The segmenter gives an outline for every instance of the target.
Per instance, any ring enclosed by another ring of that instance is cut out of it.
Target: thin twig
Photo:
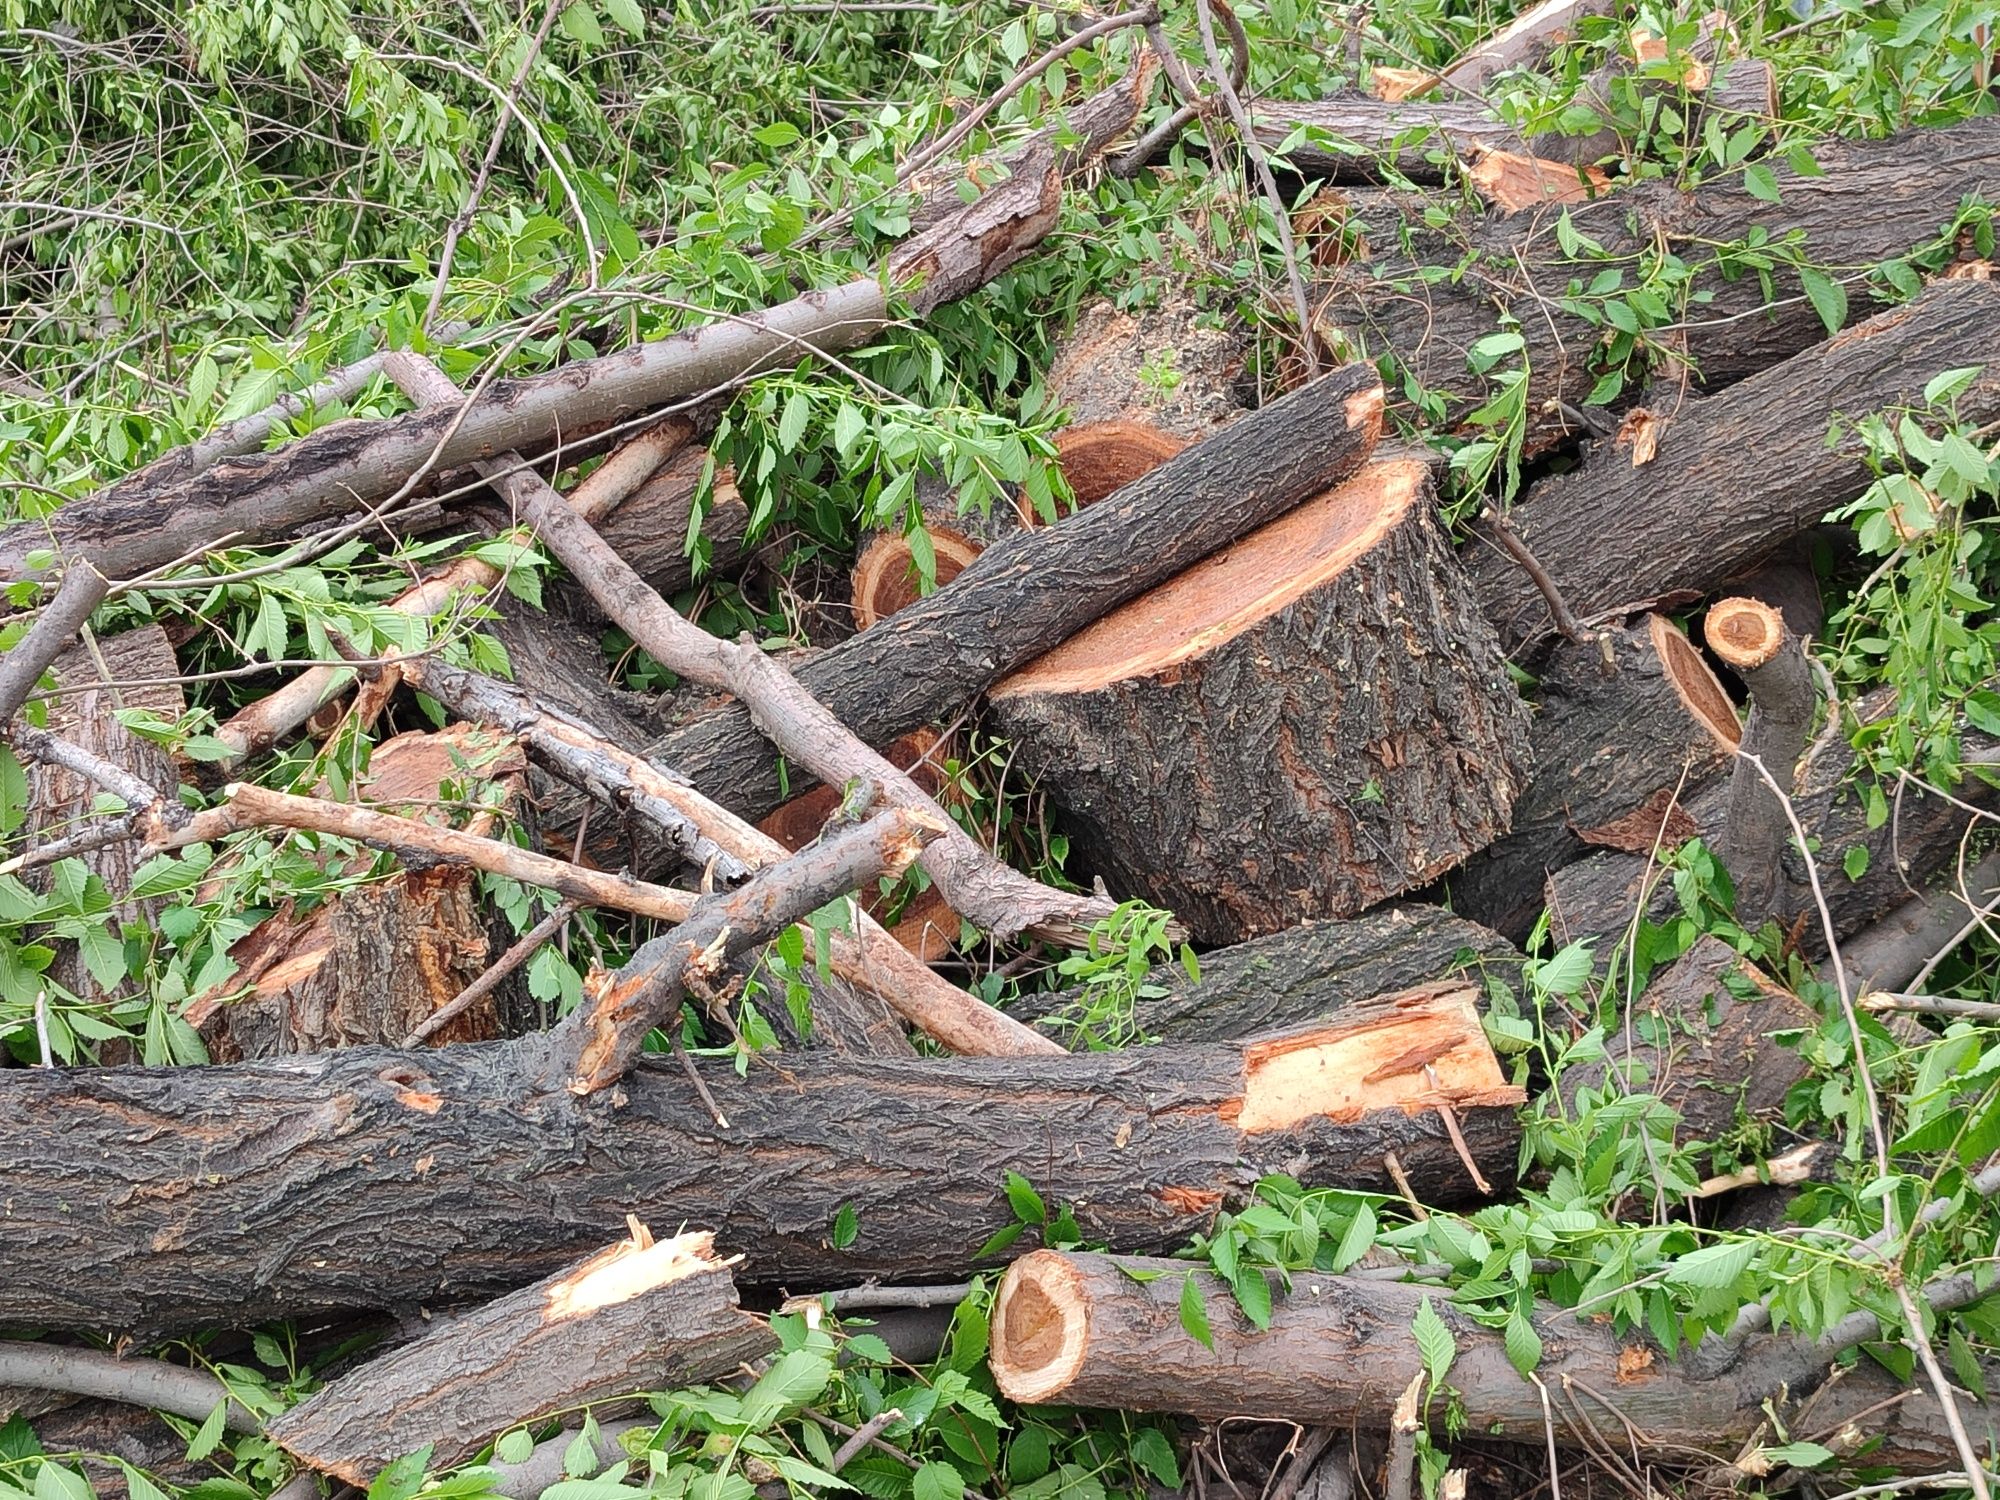
[[[878,1413],[847,1437],[833,1455],[828,1465],[828,1471],[837,1474],[866,1446],[903,1416],[899,1408],[889,1407]]]
[[[1544,597],[1559,632],[1574,644],[1584,645],[1593,639],[1577,619],[1553,579],[1516,531],[1507,517],[1495,507],[1487,506],[1480,516],[1502,547],[1527,575]]]
[[[400,1045],[407,1048],[418,1046],[495,989],[504,979],[532,956],[579,910],[582,903],[574,899],[565,899],[503,953],[498,960],[442,1007],[404,1037]]]

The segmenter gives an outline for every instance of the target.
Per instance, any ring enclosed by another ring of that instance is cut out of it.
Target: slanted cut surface
[[[1056,806],[1083,868],[1121,897],[1139,896],[1174,910],[1202,942],[1227,943],[1294,926],[1313,917],[1347,917],[1433,879],[1505,830],[1524,765],[1526,713],[1502,666],[1496,640],[1433,518],[1428,473],[1420,462],[1380,461],[1119,609],[1001,682],[990,695],[991,719]]]
[[[1732,754],[1742,739],[1742,726],[1734,703],[1703,657],[1671,620],[1656,612],[1648,617],[1648,634],[1657,653],[1664,676],[1694,720],[1708,732],[1723,752]],[[1778,632],[1782,639],[1782,620]]]
[[[990,1357],[996,1381],[1010,1400],[1026,1404],[1047,1399],[1067,1386],[1082,1366],[1089,1340],[1089,1309],[1071,1262],[1057,1252],[1033,1251],[1010,1268],[997,1292],[992,1317]]]

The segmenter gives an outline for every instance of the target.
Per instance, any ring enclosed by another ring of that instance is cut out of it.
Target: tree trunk
[[[1711,299],[1691,307],[1684,324],[1653,331],[1649,341],[1677,377],[1683,358],[1703,385],[1715,389],[1778,363],[1825,337],[1824,325],[1791,269],[1772,270],[1769,291],[1758,275],[1734,270],[1725,278],[1713,249],[1761,228],[1774,243],[1802,231],[1812,261],[1845,265],[1872,264],[1900,257],[1932,240],[1953,221],[1965,192],[2000,195],[2000,119],[1988,117],[1939,130],[1913,129],[1881,141],[1815,142],[1814,154],[1825,175],[1806,178],[1774,163],[1781,201],[1753,197],[1739,177],[1717,178],[1686,194],[1665,181],[1634,186],[1558,213],[1426,226],[1427,200],[1381,198],[1366,216],[1377,255],[1341,265],[1322,294],[1319,318],[1373,355],[1392,355],[1408,377],[1447,399],[1449,411],[1460,417],[1492,397],[1492,376],[1468,374],[1467,353],[1508,319],[1526,341],[1528,447],[1532,453],[1561,438],[1568,421],[1549,400],[1582,406],[1597,380],[1603,327],[1569,310],[1571,281],[1587,284],[1608,266],[1647,263],[1657,254],[1678,254],[1694,271],[1688,291]],[[1787,406],[1781,423],[1753,432],[1751,487],[1727,491],[1733,504],[1751,504],[1786,469],[1770,460],[1770,442],[1792,436],[1809,449],[1825,435]],[[1565,253],[1558,238],[1571,228],[1604,248]],[[1875,310],[1866,296],[1851,295],[1849,317],[1858,319]],[[1614,580],[1630,565],[1621,548],[1604,566]],[[1644,585],[1619,590],[1617,599],[1648,596]],[[1493,376],[1517,371],[1521,360],[1501,360]],[[1434,269],[1464,264],[1467,273],[1440,278]],[[1572,535],[1593,538],[1596,528],[1578,525]],[[1695,552],[1680,537],[1673,554]]]
[[[430,1446],[429,1469],[461,1466],[503,1432],[595,1401],[709,1381],[773,1350],[776,1342],[765,1322],[740,1311],[728,1264],[714,1256],[711,1236],[699,1231],[656,1242],[643,1232],[581,1262],[456,1318],[339,1378],[268,1424],[267,1435],[300,1462],[363,1489],[395,1459]]]
[[[1656,413],[1663,430],[1654,460],[1635,467],[1632,450],[1601,441],[1578,469],[1537,484],[1509,521],[1576,614],[1587,620],[1614,612],[1701,596],[1766,557],[1865,489],[1874,478],[1850,422],[1861,414],[1922,403],[1923,388],[1937,373],[1966,363],[1966,350],[2000,342],[2000,284],[1957,279],[1931,285],[1920,297],[1707,399],[1689,400],[1675,413]],[[1545,639],[1554,628],[1544,596],[1513,560],[1494,547],[1474,547],[1466,565],[1509,649],[1519,652]],[[1962,421],[1984,424],[2000,416],[2000,371],[1986,370],[1955,403]],[[1829,447],[1826,434],[1842,418],[1843,442]]]
[[[713,1230],[759,1281],[804,1285],[960,1275],[977,1246],[1015,1221],[1003,1183],[1009,1170],[1034,1183],[1048,1205],[1071,1204],[1083,1235],[1124,1249],[1169,1249],[1276,1170],[1312,1185],[1393,1191],[1384,1157],[1393,1151],[1415,1191],[1432,1201],[1465,1200],[1473,1186],[1441,1110],[1447,1107],[1473,1164],[1497,1185],[1512,1179],[1521,1090],[1508,1086],[1484,1037],[1473,990],[1449,986],[1348,1007],[1329,1024],[1246,1043],[1033,1058],[877,1059],[811,1054],[756,1060],[742,1078],[728,1064],[694,1064],[728,1127],[720,1127],[679,1061],[644,1058],[619,1088],[595,1099],[523,1092],[548,1061],[540,1037],[411,1053],[370,1048],[200,1070],[8,1070],[0,1073],[0,1125],[10,1145],[0,1176],[8,1233],[0,1239],[0,1324],[119,1331],[186,1329],[493,1295],[553,1271],[609,1234],[631,1210]],[[855,1209],[859,1232],[844,1249],[828,1238],[843,1205]],[[48,1277],[45,1267],[87,1262],[92,1275]]]
[[[1530,741],[1534,771],[1515,807],[1510,831],[1446,878],[1454,909],[1521,942],[1542,911],[1542,887],[1548,874],[1587,856],[1593,847],[1621,836],[1649,849],[1662,820],[1647,813],[1672,794],[1685,772],[1703,781],[1729,758],[1740,730],[1734,705],[1700,653],[1669,619],[1653,613],[1634,627],[1608,630],[1595,642],[1560,642],[1540,678]]]
[[[694,561],[687,553],[687,542],[701,475],[709,457],[705,449],[691,446],[675,456],[596,526],[602,536],[657,592],[670,597],[692,583]],[[741,557],[749,513],[737,492],[732,471],[725,468],[716,473],[709,502],[699,532],[709,545],[707,568],[713,573],[727,572]]]
[[[1025,532],[993,546],[949,585],[873,628],[822,653],[798,670],[798,681],[862,740],[879,745],[910,729],[940,721],[993,682],[1105,614],[1358,470],[1379,436],[1383,394],[1371,370],[1353,365],[1252,414],[1108,499],[1051,527]],[[762,816],[783,800],[775,757],[741,705],[729,705],[663,737],[648,754],[749,816]]]
[[[1410,904],[1381,908],[1347,922],[1311,921],[1286,931],[1201,955],[1196,979],[1177,961],[1150,970],[1134,1006],[1135,1027],[1146,1037],[1168,1042],[1233,1041],[1260,1032],[1332,1017],[1343,1007],[1377,996],[1437,982],[1467,966],[1519,964],[1519,950],[1497,934],[1435,906]],[[1062,1035],[1061,1017],[1084,997],[1080,991],[1028,995],[1009,1012]]]
[[[1410,462],[1378,464],[1104,619],[997,686],[989,698],[994,725],[1062,811],[1081,865],[1122,897],[1141,896],[1176,912],[1200,941],[1221,944],[1279,930],[1313,917],[1345,917],[1431,880],[1504,831],[1523,776],[1527,720],[1478,609],[1436,527],[1426,469]]]
[[[1732,1459],[1752,1433],[1769,1430],[1763,1403],[1801,1402],[1821,1386],[1834,1355],[1784,1336],[1755,1338],[1734,1356],[1715,1339],[1673,1361],[1648,1340],[1548,1307],[1532,1319],[1543,1348],[1535,1385],[1517,1374],[1500,1334],[1457,1311],[1445,1290],[1346,1276],[1294,1272],[1292,1288],[1275,1296],[1271,1327],[1262,1333],[1248,1323],[1219,1279],[1184,1262],[1040,1251],[1017,1262],[1000,1285],[992,1322],[992,1368],[1002,1394],[1013,1401],[1184,1413],[1207,1421],[1242,1417],[1379,1428],[1423,1365],[1411,1324],[1426,1298],[1452,1335],[1457,1352],[1448,1376],[1454,1399],[1429,1403],[1426,1420],[1443,1424],[1448,1409],[1463,1418],[1464,1430],[1527,1443],[1626,1448],[1641,1436],[1664,1456],[1703,1452]],[[1884,1443],[1869,1461],[1920,1468],[1954,1467],[1959,1463],[1939,1406],[1926,1387],[1897,1381],[1864,1360],[1811,1402],[1809,1431],[1836,1430],[1851,1418]],[[1205,1347],[1184,1330],[1179,1311],[1184,1282],[1191,1276],[1202,1293],[1214,1347]],[[1961,1396],[1978,1431],[2000,1415]]]

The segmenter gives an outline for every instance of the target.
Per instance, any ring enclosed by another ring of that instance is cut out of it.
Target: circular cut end
[[[1002,1395],[1015,1402],[1029,1404],[1051,1400],[1065,1390],[1081,1370],[1089,1335],[1088,1307],[1075,1265],[1062,1252],[1034,1251],[1013,1264],[1003,1278],[996,1296],[991,1325],[990,1365]]]
[[[1151,472],[1186,446],[1183,440],[1161,429],[1138,421],[1119,420],[1073,426],[1056,435],[1057,460],[1079,508],[1091,505]],[[1024,499],[1022,503],[1024,525],[1043,524]]]
[[[857,559],[852,576],[853,608],[857,630],[864,630],[919,599],[917,573],[908,542],[901,535],[883,534],[870,541]],[[984,550],[979,543],[959,532],[936,526],[927,526],[935,557],[935,578],[940,587],[955,577]]]
[[[1785,629],[1782,614],[1757,599],[1732,598],[1719,601],[1710,608],[1704,623],[1705,640],[1722,661],[1740,671],[1754,670],[1770,662],[1784,645]]]
[[[1422,492],[1427,470],[1421,462],[1399,460],[1369,465],[1347,483],[1314,498],[1159,587],[1126,604],[994,687],[991,697],[1090,691],[1107,684],[1160,674],[1218,648],[1330,580],[1363,556],[1404,520]]]
[[[1701,654],[1670,619],[1657,613],[1648,616],[1649,635],[1666,677],[1693,718],[1705,727],[1723,750],[1732,754],[1741,741],[1742,726],[1732,699]]]

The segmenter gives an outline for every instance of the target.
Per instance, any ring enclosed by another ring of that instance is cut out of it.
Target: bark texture
[[[1345,917],[1432,880],[1504,831],[1525,775],[1526,717],[1486,625],[1434,522],[1427,472],[1417,463],[1383,463],[1305,505],[1105,619],[998,686],[989,699],[993,723],[1061,811],[1082,867],[1121,897],[1141,896],[1176,912],[1199,940],[1220,944],[1280,930],[1312,917]]]
[[[1381,908],[1349,921],[1311,921],[1283,932],[1201,955],[1197,980],[1176,962],[1149,971],[1135,1008],[1135,1024],[1146,1036],[1169,1042],[1225,1041],[1333,1016],[1343,1007],[1384,994],[1437,982],[1464,969],[1519,964],[1519,950],[1497,934],[1435,906],[1410,904]],[[1062,1034],[1060,1018],[1079,997],[1074,991],[1026,997],[1011,1013]]]
[[[1627,821],[1634,840],[1649,848],[1661,820],[1646,823],[1645,810],[1671,794],[1685,772],[1703,781],[1727,761],[1738,727],[1735,706],[1698,651],[1665,616],[1649,615],[1637,625],[1605,631],[1598,642],[1559,642],[1539,679],[1530,734],[1533,774],[1514,808],[1511,830],[1446,879],[1454,908],[1520,942],[1541,912],[1546,875],[1585,857]]]
[[[798,671],[798,682],[860,738],[874,745],[942,718],[995,681],[1107,613],[1358,470],[1380,434],[1381,385],[1366,367],[1351,366],[1252,414],[1099,504],[1048,527],[1018,535],[989,548],[949,585],[855,638],[818,655]],[[783,800],[775,757],[743,707],[732,704],[667,735],[649,753],[749,817],[762,816]]]
[[[1487,377],[1468,374],[1468,350],[1510,317],[1526,340],[1530,447],[1550,442],[1564,430],[1565,418],[1544,406],[1553,397],[1580,407],[1598,377],[1594,357],[1604,330],[1565,308],[1572,279],[1587,284],[1603,269],[1663,251],[1679,255],[1695,269],[1690,291],[1710,294],[1676,326],[1651,331],[1648,342],[1676,377],[1684,363],[1691,377],[1713,389],[1768,368],[1825,337],[1824,327],[1792,270],[1775,269],[1769,297],[1757,275],[1719,264],[1714,249],[1762,227],[1774,242],[1800,231],[1805,256],[1818,263],[1861,265],[1896,258],[1934,239],[1952,222],[1966,192],[1990,198],[2000,189],[2000,118],[1988,117],[1940,130],[1911,129],[1882,141],[1814,143],[1824,176],[1804,177],[1774,165],[1781,201],[1768,204],[1749,195],[1739,178],[1717,179],[1685,194],[1665,182],[1635,186],[1568,210],[1568,223],[1603,247],[1604,259],[1584,249],[1568,256],[1557,242],[1560,215],[1540,214],[1426,227],[1422,198],[1376,197],[1365,216],[1375,256],[1342,265],[1323,290],[1315,318],[1329,333],[1343,332],[1373,355],[1391,355],[1411,378],[1450,398],[1453,412],[1468,412],[1493,393]],[[1785,428],[1759,429],[1753,456],[1769,460],[1768,441],[1790,430],[1808,447],[1824,435],[1792,419]],[[1749,503],[1784,467],[1766,462],[1743,497]],[[1849,318],[1859,320],[1876,309],[1856,287]],[[1606,560],[1613,579],[1628,560]],[[1462,266],[1463,274],[1440,275],[1437,268]],[[1618,597],[1645,597],[1638,587]]]
[[[679,453],[596,525],[603,538],[654,589],[667,597],[689,586],[693,579],[694,559],[688,555],[689,533],[701,476],[709,456],[704,448],[688,448]],[[749,514],[735,487],[731,471],[717,472],[699,532],[708,544],[708,568],[715,572],[727,572],[741,558]]]
[[[1382,1156],[1393,1150],[1419,1193],[1436,1202],[1467,1198],[1472,1183],[1435,1105],[1448,1102],[1475,1162],[1497,1186],[1512,1178],[1520,1091],[1503,1085],[1469,989],[1451,988],[1349,1007],[1330,1025],[1251,1043],[1013,1059],[870,1059],[807,1054],[737,1076],[729,1065],[695,1064],[729,1126],[721,1129],[677,1060],[644,1058],[619,1089],[587,1101],[523,1088],[546,1061],[537,1037],[412,1054],[373,1048],[199,1070],[7,1070],[0,1073],[0,1125],[11,1145],[0,1175],[0,1324],[136,1331],[250,1325],[273,1318],[491,1296],[552,1272],[618,1230],[628,1212],[711,1229],[759,1281],[819,1285],[960,1275],[973,1248],[1014,1220],[1002,1184],[1009,1169],[1032,1181],[1048,1202],[1073,1204],[1082,1233],[1123,1249],[1165,1250],[1245,1196],[1262,1174],[1283,1170],[1310,1184],[1393,1190]],[[834,1250],[828,1234],[843,1203],[859,1215],[855,1242]],[[89,1259],[92,1276],[47,1277],[39,1269]],[[1431,1056],[1441,1087],[1396,1059]]]
[[[728,1265],[714,1255],[709,1234],[692,1232],[662,1242],[624,1242],[457,1318],[338,1379],[268,1424],[267,1435],[302,1463],[364,1489],[393,1460],[431,1445],[431,1465],[439,1470],[464,1464],[505,1430],[599,1400],[641,1391],[669,1389],[711,1380],[771,1351],[777,1343],[765,1323],[741,1311]]]
[[[1295,1272],[1291,1291],[1276,1294],[1270,1330],[1261,1333],[1246,1321],[1219,1279],[1186,1263],[1043,1251],[1018,1261],[1001,1285],[992,1324],[992,1365],[1002,1393],[1014,1400],[1182,1413],[1207,1420],[1248,1417],[1379,1428],[1423,1366],[1410,1327],[1426,1296],[1457,1344],[1449,1381],[1469,1431],[1540,1445],[1551,1431],[1560,1444],[1625,1449],[1642,1435],[1664,1454],[1698,1452],[1733,1458],[1745,1439],[1768,1426],[1763,1401],[1801,1403],[1821,1386],[1836,1355],[1782,1336],[1753,1339],[1735,1354],[1713,1341],[1675,1361],[1646,1339],[1549,1307],[1532,1318],[1544,1351],[1536,1373],[1552,1402],[1511,1366],[1500,1334],[1457,1312],[1448,1298],[1417,1285]],[[1921,1382],[1914,1390],[1863,1362],[1811,1402],[1809,1430],[1836,1430],[1851,1418],[1884,1441],[1872,1462],[1951,1467],[1958,1461],[1936,1400]],[[1196,1342],[1180,1324],[1179,1301],[1188,1275],[1202,1290],[1214,1348]],[[1969,1424],[1982,1433],[2000,1414],[1961,1397]],[[1424,1415],[1441,1424],[1447,1403],[1436,1400]]]
[[[1934,284],[1911,304],[1888,311],[1719,394],[1656,413],[1664,426],[1653,461],[1635,467],[1631,450],[1600,442],[1578,469],[1535,485],[1531,499],[1511,511],[1511,525],[1582,618],[1700,596],[1776,550],[1865,489],[1874,477],[1850,428],[1838,444],[1828,446],[1828,429],[1836,422],[1918,402],[1931,377],[1967,362],[1967,351],[2000,342],[2000,284],[1953,279]],[[1530,578],[1494,546],[1469,551],[1467,566],[1509,648],[1517,651],[1545,638],[1554,629],[1545,600]],[[2000,418],[2000,371],[1988,367],[1959,400],[1962,418],[1977,424]],[[1735,326],[1748,346],[1767,336],[1754,320]],[[1712,316],[1729,300],[1719,294]]]

